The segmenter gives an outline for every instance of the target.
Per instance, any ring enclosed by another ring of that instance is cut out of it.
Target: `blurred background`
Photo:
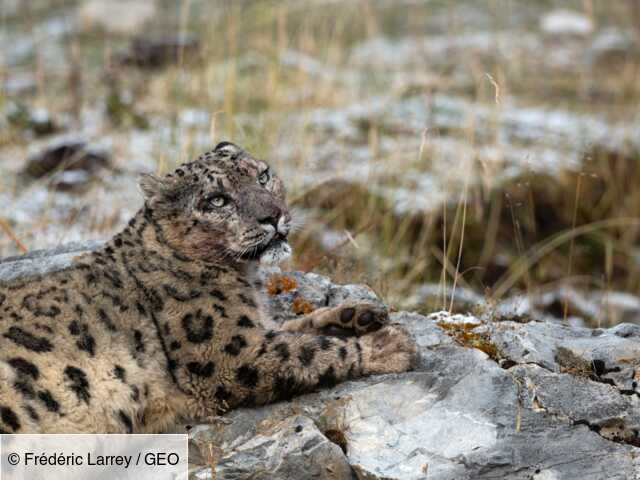
[[[638,0],[397,0],[185,1],[157,0],[0,0],[0,258],[71,241],[107,238],[119,230],[142,204],[135,182],[139,172],[165,172],[228,139],[271,163],[288,185],[290,201],[305,226],[292,238],[296,254],[288,267],[327,274],[339,282],[367,282],[395,308],[479,313],[525,320],[532,314],[595,327],[640,319],[640,4]]]

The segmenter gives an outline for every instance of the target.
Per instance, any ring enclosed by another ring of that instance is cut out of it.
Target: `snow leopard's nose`
[[[290,231],[290,218],[288,214],[284,214],[286,215],[281,215],[276,229],[278,234],[285,239],[288,235]]]
[[[276,237],[282,240],[286,240],[290,230],[290,227],[285,216],[279,208],[273,215],[263,217],[259,221],[262,227],[267,229],[272,230]]]
[[[258,222],[262,225],[270,225],[274,227],[275,231],[278,231],[278,225],[282,216],[282,212],[280,208],[274,205],[272,205],[264,211],[262,215],[258,218]]]

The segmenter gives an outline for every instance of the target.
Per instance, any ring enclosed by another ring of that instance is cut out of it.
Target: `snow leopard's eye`
[[[215,195],[209,199],[209,202],[213,207],[220,208],[226,205],[227,203],[227,199],[225,196],[221,195]]]
[[[262,172],[258,178],[258,182],[262,185],[264,186],[265,185],[269,182],[270,178],[269,170],[268,169],[263,172],[263,174]]]
[[[216,209],[221,208],[225,206],[229,203],[229,199],[225,194],[216,193],[205,197],[201,200],[198,206],[199,209],[204,212],[210,212]]]

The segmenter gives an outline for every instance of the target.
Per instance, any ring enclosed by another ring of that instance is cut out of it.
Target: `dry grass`
[[[423,307],[454,309],[454,298],[445,294],[462,286],[498,299],[517,290],[534,292],[552,283],[587,277],[600,288],[640,292],[639,228],[640,196],[640,154],[632,149],[586,151],[583,165],[558,176],[522,171],[514,180],[500,180],[508,162],[488,162],[478,154],[452,168],[443,187],[448,200],[426,211],[399,212],[396,204],[376,187],[414,189],[413,174],[442,170],[442,140],[450,138],[476,149],[489,146],[501,154],[507,148],[499,130],[514,102],[603,116],[613,122],[636,121],[628,106],[640,99],[638,55],[615,64],[568,71],[541,67],[540,61],[502,52],[480,55],[457,49],[446,62],[396,70],[352,65],[351,47],[372,38],[413,38],[432,31],[450,39],[468,33],[464,8],[477,8],[486,14],[485,31],[519,29],[527,36],[527,25],[537,27],[537,13],[556,5],[584,12],[596,25],[609,24],[637,30],[640,14],[636,2],[549,1],[441,2],[395,4],[366,0],[340,3],[247,1],[212,4],[197,1],[163,2],[163,13],[153,28],[158,32],[195,32],[202,48],[196,58],[180,55],[176,65],[150,71],[117,64],[117,52],[128,44],[128,39],[96,32],[73,32],[60,43],[64,51],[60,64],[48,65],[45,41],[38,43],[33,57],[2,71],[0,75],[33,74],[37,91],[20,97],[2,95],[0,107],[14,100],[67,117],[71,131],[88,120],[87,112],[100,112],[95,134],[115,139],[114,159],[126,173],[129,155],[137,155],[132,136],[147,123],[153,143],[149,155],[161,173],[198,154],[204,146],[228,138],[267,158],[286,176],[294,203],[308,212],[307,228],[295,237],[296,267],[326,272],[339,281],[364,281],[400,305],[415,285],[431,282],[442,286],[438,301]],[[479,118],[471,107],[454,127],[416,132],[412,128],[377,117],[364,117],[355,136],[340,140],[341,133],[322,129],[312,119],[319,109],[341,109],[386,98],[388,104],[410,97],[424,98],[424,110],[433,109],[434,95],[452,95],[489,108],[489,119]],[[367,173],[360,184],[333,182],[314,188],[304,173],[318,171],[320,151],[337,137],[339,161],[329,167],[335,177],[347,177],[353,150],[365,152],[360,160]],[[40,231],[54,223],[52,212],[41,211],[30,224],[1,223],[0,255],[27,248]],[[54,12],[72,13],[75,2],[43,0],[2,21],[5,33],[28,32]],[[124,221],[118,212],[88,208],[97,215],[82,232],[99,237],[110,235]],[[30,139],[14,125],[0,133],[3,159],[24,156]],[[329,248],[317,239],[328,228],[346,236]],[[188,110],[207,113],[207,121],[184,122]],[[23,187],[11,175],[2,188],[13,193]],[[65,220],[70,227],[88,211],[79,209]],[[290,145],[293,153],[277,156],[283,145]],[[297,118],[291,128],[282,126]],[[385,146],[392,140],[399,148]]]

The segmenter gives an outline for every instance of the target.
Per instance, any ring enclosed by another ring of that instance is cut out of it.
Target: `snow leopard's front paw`
[[[373,374],[398,373],[411,370],[416,364],[418,359],[417,345],[411,334],[404,327],[395,324],[385,326],[385,327],[375,332],[363,336],[361,340],[363,359],[363,373],[369,375]]]

